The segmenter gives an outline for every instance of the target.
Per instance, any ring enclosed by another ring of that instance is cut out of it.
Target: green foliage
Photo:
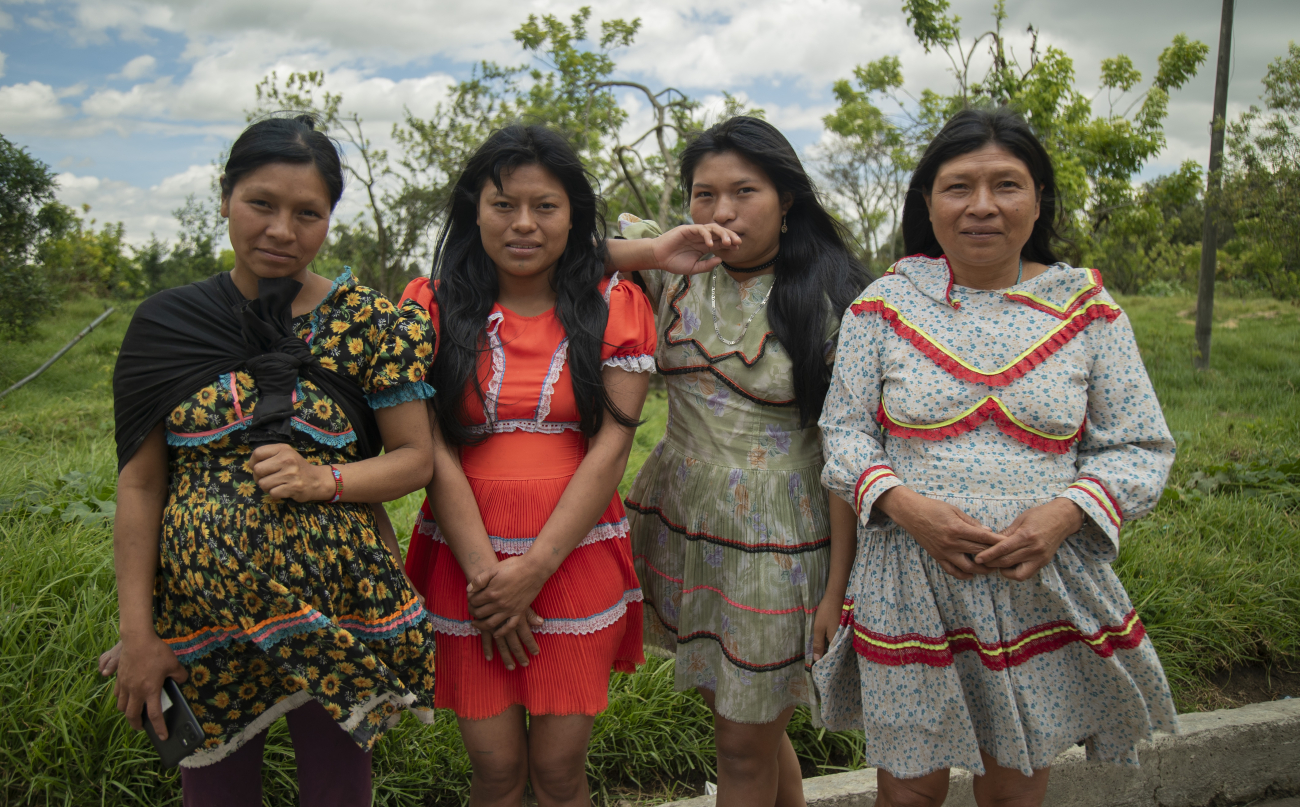
[[[1264,76],[1264,110],[1254,105],[1227,129],[1228,159],[1223,188],[1223,216],[1237,237],[1225,247],[1236,261],[1229,263],[1229,274],[1252,281],[1274,296],[1289,299],[1300,298],[1300,48],[1293,41],[1286,56],[1273,60]]]
[[[106,223],[96,229],[97,220],[73,216],[70,225],[57,237],[45,241],[38,250],[38,259],[43,265],[49,282],[66,293],[86,293],[105,298],[136,298],[144,291],[140,270],[125,242],[125,229],[121,223]],[[83,212],[89,214],[90,206],[83,206]]]
[[[887,57],[855,68],[856,86],[842,79],[833,86],[840,106],[823,120],[832,137],[822,153],[822,172],[845,218],[853,224],[877,270],[903,254],[897,231],[907,178],[924,148],[952,113],[972,105],[1007,105],[1022,113],[1048,149],[1056,171],[1065,235],[1075,246],[1067,257],[1077,264],[1122,253],[1142,231],[1136,227],[1138,219],[1149,225],[1154,208],[1149,188],[1133,188],[1130,179],[1164,148],[1169,93],[1183,87],[1207,57],[1208,46],[1179,34],[1159,56],[1157,73],[1145,91],[1137,92],[1144,78],[1126,54],[1102,60],[1099,77],[1110,108],[1103,114],[1093,114],[1094,100],[1078,90],[1074,61],[1055,46],[1039,53],[1036,30],[1031,26],[1032,44],[1023,64],[1006,42],[1003,26],[1007,14],[1003,0],[993,3],[994,28],[969,38],[963,35],[960,16],[949,16],[947,0],[905,0],[903,10],[918,42],[929,52],[941,52],[948,58],[955,83],[947,94],[927,89],[917,98],[904,93],[902,70],[896,57]],[[1121,271],[1116,288],[1131,292],[1160,276],[1144,271]],[[1142,250],[1181,265],[1183,254],[1158,242],[1142,244]],[[1142,213],[1120,222],[1114,237],[1108,231],[1116,222],[1115,210],[1142,208]],[[976,55],[985,48],[987,60],[982,76]],[[883,106],[896,107],[897,113],[887,115]]]
[[[49,284],[45,274],[32,261],[44,242],[63,233],[73,218],[69,210],[54,199],[55,176],[49,167],[0,135],[0,337],[23,340],[30,336],[32,326],[56,308],[48,298]]]

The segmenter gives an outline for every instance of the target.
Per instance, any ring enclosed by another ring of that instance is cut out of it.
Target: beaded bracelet
[[[330,465],[330,469],[334,480],[335,488],[333,497],[329,501],[329,503],[335,503],[340,501],[343,490],[343,485],[341,473],[335,466]]]

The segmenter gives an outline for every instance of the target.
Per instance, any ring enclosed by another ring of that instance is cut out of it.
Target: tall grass
[[[108,523],[97,502],[110,497],[115,468],[111,416],[111,366],[130,312],[115,315],[40,379],[0,402],[0,634],[0,805],[169,805],[179,803],[177,776],[159,770],[145,735],[131,731],[114,707],[110,685],[95,673],[96,656],[116,640],[116,607]],[[1300,664],[1300,515],[1266,500],[1218,494],[1166,502],[1150,517],[1125,528],[1117,567],[1164,661],[1182,708],[1195,708],[1204,676],[1227,665],[1246,663]],[[1193,306],[1188,298],[1125,298],[1147,364],[1180,447],[1173,481],[1184,486],[1199,469],[1236,461],[1264,462],[1300,456],[1295,389],[1300,380],[1300,326],[1294,308],[1277,303],[1229,300],[1220,305],[1220,320],[1237,326],[1216,330],[1213,369],[1204,375],[1191,371],[1192,324],[1179,314]],[[595,723],[588,762],[589,775],[603,801],[645,792],[662,797],[686,793],[715,772],[710,715],[696,694],[673,692],[671,662],[655,658],[633,676],[614,675],[609,708]],[[379,805],[460,804],[468,796],[469,764],[451,714],[443,714],[433,727],[406,720],[380,743],[375,756],[376,794]],[[32,343],[0,351],[0,388],[27,373],[103,309],[95,300],[70,302]],[[807,772],[860,766],[861,736],[820,732],[801,711],[789,728]],[[271,730],[266,757],[267,803],[291,803],[297,790],[287,732],[282,721]],[[625,489],[663,430],[667,404],[662,392],[652,392],[621,489]],[[420,493],[388,505],[400,533],[413,522]]]

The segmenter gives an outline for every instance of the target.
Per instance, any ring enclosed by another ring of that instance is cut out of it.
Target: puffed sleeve
[[[1127,315],[1122,315],[1113,322],[1095,324],[1088,330],[1091,352],[1087,413],[1084,432],[1078,448],[1076,479],[1061,496],[1075,502],[1088,517],[1085,529],[1103,533],[1116,553],[1122,523],[1149,513],[1159,500],[1174,459],[1175,445],[1142,361]]]
[[[428,312],[414,300],[406,299],[396,306],[383,296],[377,295],[371,304],[374,312],[370,326],[366,332],[369,349],[368,363],[362,377],[362,385],[371,408],[378,409],[432,397],[435,390],[423,380],[434,355],[435,337]]]
[[[609,306],[609,312],[601,355],[603,365],[617,367],[629,372],[655,372],[654,356],[657,343],[653,314],[646,296],[639,287],[615,274],[604,281],[605,286],[603,290]]]
[[[902,483],[891,468],[884,447],[882,434],[875,417],[879,404],[883,379],[882,367],[885,339],[883,320],[869,312],[855,313],[852,308],[845,313],[839,331],[830,387],[819,423],[822,433],[825,461],[821,482],[832,492],[854,505],[861,526],[868,530],[884,528],[883,519],[871,520],[872,507],[882,493]]]
[[[654,220],[643,220],[630,213],[621,213],[618,218],[619,233],[625,238],[631,240],[646,238],[655,238],[662,234],[662,228]],[[662,271],[644,271],[639,273],[641,279],[645,284],[650,299],[660,300],[667,281],[667,273]]]

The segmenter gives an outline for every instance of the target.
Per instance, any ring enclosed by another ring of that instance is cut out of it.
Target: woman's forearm
[[[554,573],[564,560],[590,531],[607,508],[625,470],[635,432],[635,428],[623,427],[607,412],[601,430],[592,440],[589,449],[535,542],[525,556],[547,577]],[[622,411],[634,418],[639,418],[648,386],[648,374],[630,373],[614,368],[605,368],[604,375],[612,402]]]
[[[606,273],[611,274],[615,271],[625,273],[654,270],[659,268],[653,249],[652,239],[646,238],[631,239],[609,238],[606,242],[608,248],[609,260],[606,266]]]
[[[159,544],[163,513],[167,495],[167,452],[161,424],[146,439],[119,475],[113,531],[114,561],[119,603],[119,633],[123,638],[154,634],[153,591],[159,560]]]
[[[443,439],[434,417],[430,412],[430,420],[433,426],[434,456],[434,480],[426,489],[428,503],[441,532],[467,579],[471,580],[494,566],[497,560],[471,487],[455,452]]]
[[[830,558],[828,579],[825,596],[838,600],[842,600],[847,589],[857,550],[857,538],[856,534],[857,518],[852,506],[832,492],[829,496],[830,546]]]
[[[428,424],[427,405],[424,401],[410,401],[396,406],[379,409],[375,412],[385,451],[380,456],[336,466],[342,479],[341,501],[370,503],[392,501],[428,485],[433,475],[433,443]],[[334,496],[335,482],[329,467],[320,466],[323,472],[321,478],[324,489],[322,499],[327,500]]]

